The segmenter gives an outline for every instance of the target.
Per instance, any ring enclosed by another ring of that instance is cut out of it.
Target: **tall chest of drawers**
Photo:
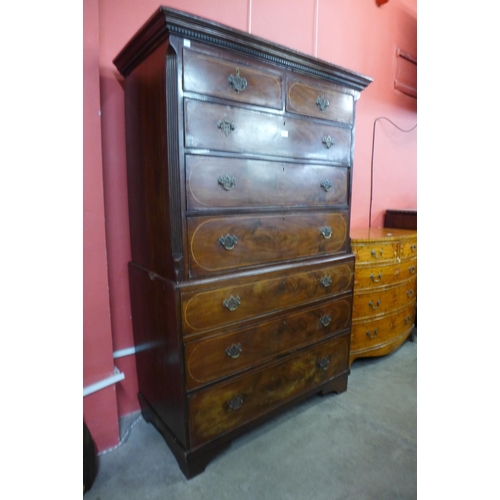
[[[389,354],[399,347],[410,335],[415,325],[417,286],[417,232],[412,230],[385,228],[372,228],[351,230],[352,249],[356,257],[355,264],[355,271],[350,362],[359,357],[378,356]]]
[[[159,429],[188,479],[204,470],[208,462],[237,436],[310,395],[346,390],[349,365],[354,258],[350,250],[349,229],[355,107],[360,92],[371,82],[369,78],[222,25],[161,6],[113,61],[124,77],[130,231],[132,260],[129,266],[130,292],[142,414]]]

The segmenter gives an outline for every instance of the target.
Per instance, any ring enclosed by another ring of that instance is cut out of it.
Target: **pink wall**
[[[396,47],[416,56],[416,0],[391,0],[380,8],[374,0],[164,0],[163,4],[223,23],[340,65],[371,77],[375,80],[362,95],[357,107],[352,216],[352,227],[369,226],[370,178],[373,124],[376,117],[385,116],[404,129],[412,128],[416,122],[416,99],[396,91],[393,84]],[[89,188],[86,200],[101,214],[102,198],[94,205],[92,199],[103,190],[109,279],[109,297],[101,300],[110,308],[111,328],[102,333],[112,345],[114,351],[133,346],[128,289],[127,264],[130,258],[126,182],[125,140],[122,80],[111,61],[135,32],[160,5],[159,0],[99,0],[97,14],[83,27],[86,33],[99,29],[98,61],[93,58],[94,67],[84,69],[88,78],[98,70],[100,82],[100,107],[102,114],[102,151],[98,140],[93,143],[94,153],[102,156],[102,185]],[[416,208],[416,130],[406,135],[382,120],[377,126],[374,165],[375,170],[372,226],[382,225],[385,208]],[[134,356],[114,360],[116,365],[125,375],[126,379],[116,385],[117,413],[125,415],[138,409]],[[96,265],[86,268],[85,272],[107,279],[106,272]],[[94,58],[96,48],[85,40],[84,51],[91,50]],[[97,0],[83,2],[85,7],[90,3],[94,12]],[[92,333],[84,329],[85,340]],[[86,109],[94,104],[89,101],[84,103]],[[100,239],[97,253],[103,247]],[[93,355],[84,350],[84,357]],[[94,172],[94,180],[98,181],[98,174]]]
[[[83,258],[84,273],[83,278],[83,381],[84,387],[88,386],[113,375],[113,347],[111,335],[110,309],[106,252],[101,134],[99,112],[100,108],[99,71],[98,0],[85,0],[83,14],[84,34],[83,129],[83,193],[84,197],[83,216],[84,239]],[[83,417],[100,449],[106,449],[116,444],[118,437],[118,414],[115,386],[110,387],[86,396],[83,401]]]

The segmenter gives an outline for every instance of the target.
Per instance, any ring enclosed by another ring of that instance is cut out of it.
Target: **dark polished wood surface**
[[[200,473],[211,459],[238,436],[311,395],[347,390],[354,278],[354,261],[349,236],[356,99],[372,79],[220,24],[161,6],[114,59],[114,63],[124,77],[130,231],[132,261],[128,268],[140,398],[143,415],[161,432],[187,478]]]

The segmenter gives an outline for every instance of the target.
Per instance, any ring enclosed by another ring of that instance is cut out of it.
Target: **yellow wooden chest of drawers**
[[[350,364],[358,357],[378,356],[385,355],[397,349],[410,335],[415,325],[417,276],[417,231],[411,230],[381,228],[351,230],[352,251],[355,255],[355,272],[351,339]]]

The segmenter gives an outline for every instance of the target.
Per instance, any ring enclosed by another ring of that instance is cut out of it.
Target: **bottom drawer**
[[[351,357],[361,351],[370,350],[391,342],[400,335],[407,331],[414,324],[416,303],[414,300],[411,305],[395,312],[389,315],[375,320],[365,321],[362,323],[352,325],[351,349]]]
[[[196,393],[189,397],[190,433],[190,445],[193,447],[234,429],[278,406],[283,403],[348,370],[350,332],[314,346],[291,357],[284,358],[252,374],[232,379]]]

